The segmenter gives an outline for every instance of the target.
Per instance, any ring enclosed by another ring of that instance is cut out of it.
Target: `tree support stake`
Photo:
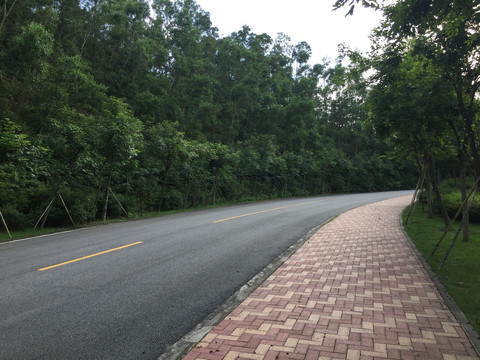
[[[42,214],[38,220],[34,227],[35,230],[42,219],[43,218],[48,216],[47,214],[49,211],[56,197],[57,196],[53,197],[52,196],[51,200]],[[43,221],[42,227],[43,229],[43,225],[45,221]]]
[[[5,227],[10,239],[12,239],[12,237],[6,222],[1,211],[0,212],[0,216],[4,226],[5,226]]]
[[[127,212],[122,205],[114,193],[111,189],[110,187],[109,190],[111,194],[112,194],[114,198],[125,214],[128,219],[129,216]]]
[[[458,229],[446,253],[442,262],[439,267],[438,271],[440,271],[444,265],[448,257],[459,234],[462,229],[465,218],[462,218],[462,220]],[[476,194],[476,190],[478,183],[478,179],[477,182],[472,190],[475,190],[473,193],[472,197],[468,204],[467,209],[467,213],[469,211],[474,199]],[[461,209],[464,206],[462,205]]]
[[[67,207],[63,198],[59,192],[58,195],[63,204],[66,211],[74,227],[75,229],[76,227],[76,225]]]
[[[417,186],[414,193],[405,221],[405,224],[409,223],[408,224],[408,230],[410,227],[411,223],[415,210],[417,202],[416,201],[418,191],[422,188],[424,183],[427,171],[427,166],[429,165],[426,165],[424,169],[423,174],[419,179],[417,183]]]
[[[454,222],[458,217],[464,206],[470,197],[475,193],[480,181],[480,176],[476,181],[470,192],[464,200],[459,209],[454,217],[451,221],[449,225],[444,232],[442,236],[437,243],[435,247],[432,251],[431,256],[433,256],[436,251],[445,237],[452,227],[454,223]],[[469,211],[473,198],[472,199],[472,200],[467,208],[468,210]],[[462,223],[463,225],[463,221],[462,219]]]

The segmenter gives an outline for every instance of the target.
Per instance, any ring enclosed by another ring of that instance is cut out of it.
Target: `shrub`
[[[426,204],[427,202],[427,192],[423,189],[417,193],[417,198],[420,203]]]
[[[167,190],[165,194],[163,199],[162,210],[168,211],[170,210],[181,209],[183,205],[183,201],[184,199],[183,194],[179,191],[173,188]]]
[[[73,204],[69,208],[71,215],[77,225],[84,224],[88,222],[88,220],[93,219],[95,215],[95,210],[92,205],[94,201],[93,196],[87,197],[85,195],[82,199],[78,198],[74,200]]]
[[[28,226],[28,219],[26,215],[19,211],[11,205],[7,204],[8,205],[3,206],[1,210],[4,218],[10,231],[24,228]],[[0,226],[0,228],[4,228],[3,222]]]
[[[125,194],[115,193],[114,197],[111,193],[110,195],[108,211],[108,217],[113,218],[125,217],[125,213],[124,213],[123,209],[130,215],[137,213],[139,209],[138,203],[137,199],[133,196],[126,196]],[[117,203],[120,202],[121,206]]]
[[[457,178],[449,178],[442,181],[439,186],[439,191],[443,194],[447,194],[458,191],[460,187],[460,180]],[[469,191],[473,186],[476,180],[472,177],[467,177],[466,179],[466,183],[467,191]]]
[[[443,201],[446,209],[450,217],[453,218],[460,207],[462,203],[461,196],[461,192],[457,190],[458,191],[451,192],[442,196]],[[474,200],[470,209],[469,217],[472,222],[480,222],[480,197],[478,193]]]

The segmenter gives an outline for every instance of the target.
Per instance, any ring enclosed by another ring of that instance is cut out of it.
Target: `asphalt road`
[[[344,211],[364,204],[413,193],[409,191],[333,196],[261,202],[108,225],[0,244],[0,359],[156,359],[170,345],[177,341],[285,250],[311,229]]]

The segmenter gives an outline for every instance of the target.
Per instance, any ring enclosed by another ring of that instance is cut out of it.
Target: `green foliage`
[[[134,117],[133,113],[128,109],[128,105],[119,99],[110,97],[104,105],[104,110],[98,118],[95,131],[97,135],[95,146],[98,151],[103,157],[105,162],[111,166],[123,166],[134,159],[141,150],[142,140],[142,123]]]
[[[459,179],[455,178],[450,178],[442,181],[439,187],[440,192],[441,191],[443,200],[450,217],[453,218],[462,204],[463,203],[461,193],[459,189],[460,185]],[[471,222],[480,223],[480,199],[477,193],[475,197],[470,209],[469,218]],[[466,186],[467,194],[469,193],[474,185],[475,181],[473,177],[468,177],[466,180]],[[460,220],[462,215],[460,214]]]
[[[433,69],[437,74],[437,78],[441,83],[436,87],[431,88],[432,92],[424,93],[423,99],[425,104],[435,104],[441,110],[444,99],[447,105],[454,104],[447,113],[449,117],[448,123],[455,135],[459,157],[470,157],[473,170],[476,176],[480,176],[480,154],[478,148],[478,134],[475,130],[478,126],[478,100],[480,64],[477,60],[480,48],[478,40],[479,20],[478,4],[474,1],[433,2],[429,4],[414,0],[408,0],[399,2],[386,8],[384,12],[386,18],[381,34],[385,41],[395,40],[395,44],[388,49],[389,54],[396,53],[396,59],[402,58],[406,49],[416,56],[426,59],[423,65]],[[445,96],[441,84],[448,89],[454,98],[453,102]],[[417,78],[413,85],[422,84],[422,79]],[[448,137],[442,134],[443,140]]]
[[[64,198],[66,203],[70,204],[68,209],[74,221],[78,225],[86,224],[89,220],[94,218],[95,215],[94,210],[91,205],[93,202],[93,195],[85,196],[85,194],[79,191],[77,191]],[[65,209],[59,209],[59,215],[61,219],[64,223],[61,225],[65,225],[66,218],[64,213]],[[70,222],[66,224],[70,226]]]
[[[445,207],[451,218],[453,218],[463,203],[460,190],[459,191],[451,192],[447,194],[443,195],[443,199]],[[469,213],[469,219],[473,222],[480,222],[480,197],[476,196],[471,206]]]
[[[426,179],[435,194],[435,202],[443,217],[446,225],[450,222],[448,214],[458,204],[457,195],[451,194],[442,196],[437,185],[439,174],[457,172],[463,176],[473,173],[475,177],[480,177],[480,154],[478,148],[478,99],[480,66],[477,60],[480,48],[477,37],[479,20],[478,5],[475,1],[434,2],[430,3],[414,0],[404,0],[384,7],[384,22],[376,31],[376,50],[373,55],[373,64],[378,73],[374,77],[375,85],[368,95],[369,123],[381,134],[396,144],[398,153],[408,154],[417,161],[420,173],[428,170]],[[344,6],[346,1],[338,0],[336,6]],[[448,205],[443,204],[443,196]]]
[[[439,188],[442,194],[446,194],[458,191],[458,190],[460,186],[460,182],[458,178],[448,178],[446,179],[445,179],[440,183]],[[467,177],[466,180],[466,188],[468,192],[469,192],[474,185],[475,181],[476,180],[472,177]]]
[[[411,169],[386,156],[392,149],[391,144],[379,139],[372,129],[365,130],[367,115],[364,107],[367,91],[365,78],[366,62],[358,53],[342,48],[342,57],[331,66],[328,62],[311,66],[308,61],[312,51],[307,43],[292,44],[287,35],[281,33],[274,39],[266,34],[256,34],[247,26],[225,37],[219,37],[207,14],[192,0],[40,1],[17,1],[0,29],[0,205],[18,227],[35,224],[51,199],[55,198],[46,221],[46,226],[71,226],[60,196],[64,199],[75,223],[82,224],[92,220],[125,216],[120,204],[130,215],[272,197],[303,196],[331,192],[375,191],[411,187]]]
[[[28,215],[37,204],[36,196],[46,188],[45,184],[37,178],[36,174],[31,172],[32,169],[27,167],[21,167],[11,163],[0,164],[0,206],[11,206],[21,212]]]
[[[184,196],[181,192],[173,188],[166,193],[162,209],[166,211],[177,209],[179,209],[183,207]]]
[[[29,140],[27,135],[22,133],[20,127],[11,120],[7,118],[0,121],[0,163],[5,162],[11,159],[13,160],[17,157],[21,157],[21,154],[25,152],[31,144]]]
[[[21,32],[17,35],[13,36],[9,42],[6,53],[6,61],[13,66],[8,70],[18,72],[19,74],[30,75],[37,75],[45,72],[48,64],[46,61],[47,57],[53,53],[53,35],[39,23],[31,22],[22,27]]]
[[[13,231],[27,227],[29,224],[27,217],[25,214],[18,210],[13,206],[9,204],[3,206],[0,210],[1,211],[6,223],[8,224],[9,230]],[[3,223],[2,226],[3,229]]]

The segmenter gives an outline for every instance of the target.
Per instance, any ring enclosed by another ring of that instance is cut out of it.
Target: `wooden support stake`
[[[446,253],[443,260],[438,269],[438,271],[440,271],[446,262],[447,259],[459,234],[462,229],[465,218],[462,218],[462,220],[458,229]],[[468,213],[475,197],[476,193],[476,191],[474,191],[471,199],[467,207],[467,213]],[[476,189],[477,185],[473,188]]]
[[[74,227],[75,229],[76,227],[76,225],[65,203],[63,198],[60,193],[58,195],[63,204],[66,211]]]
[[[46,214],[50,209],[57,195],[53,197],[47,207],[38,220],[34,227],[34,229],[36,229],[38,225],[44,216],[46,217],[47,216]]]
[[[427,170],[427,166],[425,166],[425,168],[423,172],[423,174],[419,179],[416,189],[412,198],[411,204],[409,208],[405,222],[408,223],[408,228],[410,228],[411,223],[418,201],[415,201],[417,196],[418,191],[423,187],[424,182],[426,175]]]
[[[12,237],[6,222],[1,211],[0,212],[0,216],[4,226],[5,226],[5,227],[10,239],[12,239]]]
[[[416,200],[417,193],[421,185],[420,185],[423,181],[423,179],[424,175],[421,175],[418,179],[414,194],[413,195],[410,205],[405,221],[405,224],[408,220],[411,212],[411,210]]]
[[[127,217],[129,216],[127,212],[122,205],[114,193],[111,189],[110,187],[109,190],[114,197],[117,202]]]
[[[480,176],[476,181],[470,192],[462,203],[459,209],[454,217],[451,221],[449,225],[444,232],[442,236],[437,243],[435,247],[432,251],[431,256],[433,256],[436,251],[439,247],[442,241],[443,241],[447,234],[450,230],[461,212],[462,209],[465,204],[472,195],[478,186],[480,181]],[[470,207],[469,205],[468,210]]]

